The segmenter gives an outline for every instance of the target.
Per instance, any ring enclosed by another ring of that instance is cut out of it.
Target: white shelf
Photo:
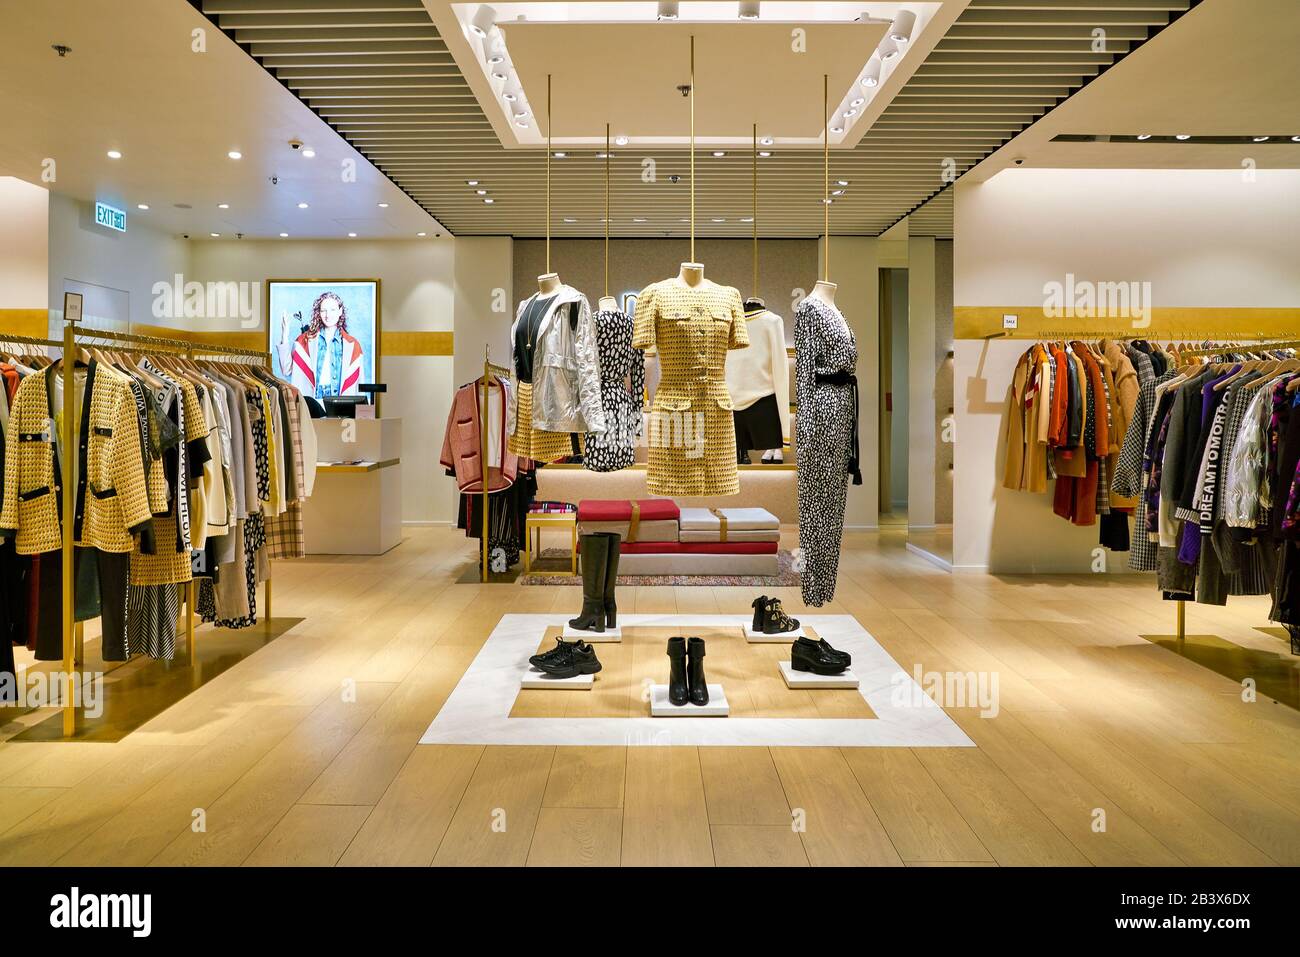
[[[603,632],[599,632],[577,629],[565,624],[562,635],[564,641],[581,639],[589,643],[598,643],[621,642],[622,638],[621,627],[607,628]]]
[[[562,678],[549,675],[532,665],[521,681],[521,688],[532,690],[591,690],[594,685],[595,675],[579,675],[567,678]]]
[[[688,702],[684,705],[678,706],[670,703],[668,684],[652,685],[651,694],[651,716],[656,717],[725,717],[729,715],[729,707],[722,684],[708,684],[709,703],[701,707]]]
[[[779,661],[779,668],[787,687],[798,690],[821,689],[858,689],[860,683],[858,678],[849,667],[841,674],[833,676],[825,676],[794,670],[790,661]]]

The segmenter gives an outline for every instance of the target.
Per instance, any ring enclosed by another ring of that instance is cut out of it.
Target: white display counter
[[[314,419],[318,449],[317,476],[313,493],[304,506],[305,547],[308,554],[382,554],[401,542],[402,498],[401,465],[401,418],[345,419]]]

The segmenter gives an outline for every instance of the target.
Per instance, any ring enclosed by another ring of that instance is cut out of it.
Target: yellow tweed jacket
[[[147,492],[136,401],[124,374],[91,361],[87,374],[81,420],[77,424],[77,439],[82,450],[75,501],[74,543],[117,554],[132,551],[134,535],[149,529],[151,516]],[[37,554],[62,548],[62,497],[53,432],[51,378],[57,373],[53,366],[45,372],[28,376],[21,384],[12,404],[6,442],[3,506],[0,510],[0,533],[16,532],[15,547],[19,554]]]

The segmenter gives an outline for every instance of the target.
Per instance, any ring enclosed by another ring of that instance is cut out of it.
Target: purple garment
[[[1178,551],[1178,560],[1187,565],[1198,565],[1202,544],[1202,535],[1199,522],[1185,521],[1181,533],[1181,539]],[[1207,433],[1213,420],[1213,413],[1220,395],[1215,391],[1215,386],[1233,375],[1241,368],[1237,365],[1222,375],[1207,382],[1202,388],[1202,406],[1201,429],[1202,434]],[[1199,471],[1200,458],[1196,457],[1192,467]],[[1190,480],[1195,484],[1199,484],[1199,475],[1193,475]]]

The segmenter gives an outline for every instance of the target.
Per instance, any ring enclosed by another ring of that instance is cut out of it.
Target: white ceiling
[[[422,230],[432,238],[445,229],[184,0],[0,0],[0,149],[0,171],[86,201],[100,200],[128,211],[128,222],[146,222],[173,234],[274,237],[284,231],[296,238],[346,238],[349,231],[370,238],[414,238]],[[295,137],[317,151],[309,161],[286,145]],[[194,52],[195,30],[201,30],[206,52]],[[56,43],[72,48],[63,59],[50,48]],[[231,149],[243,153],[239,162],[226,157]],[[52,182],[46,179],[49,159],[54,161]],[[121,151],[122,159],[108,159],[109,149]]]

